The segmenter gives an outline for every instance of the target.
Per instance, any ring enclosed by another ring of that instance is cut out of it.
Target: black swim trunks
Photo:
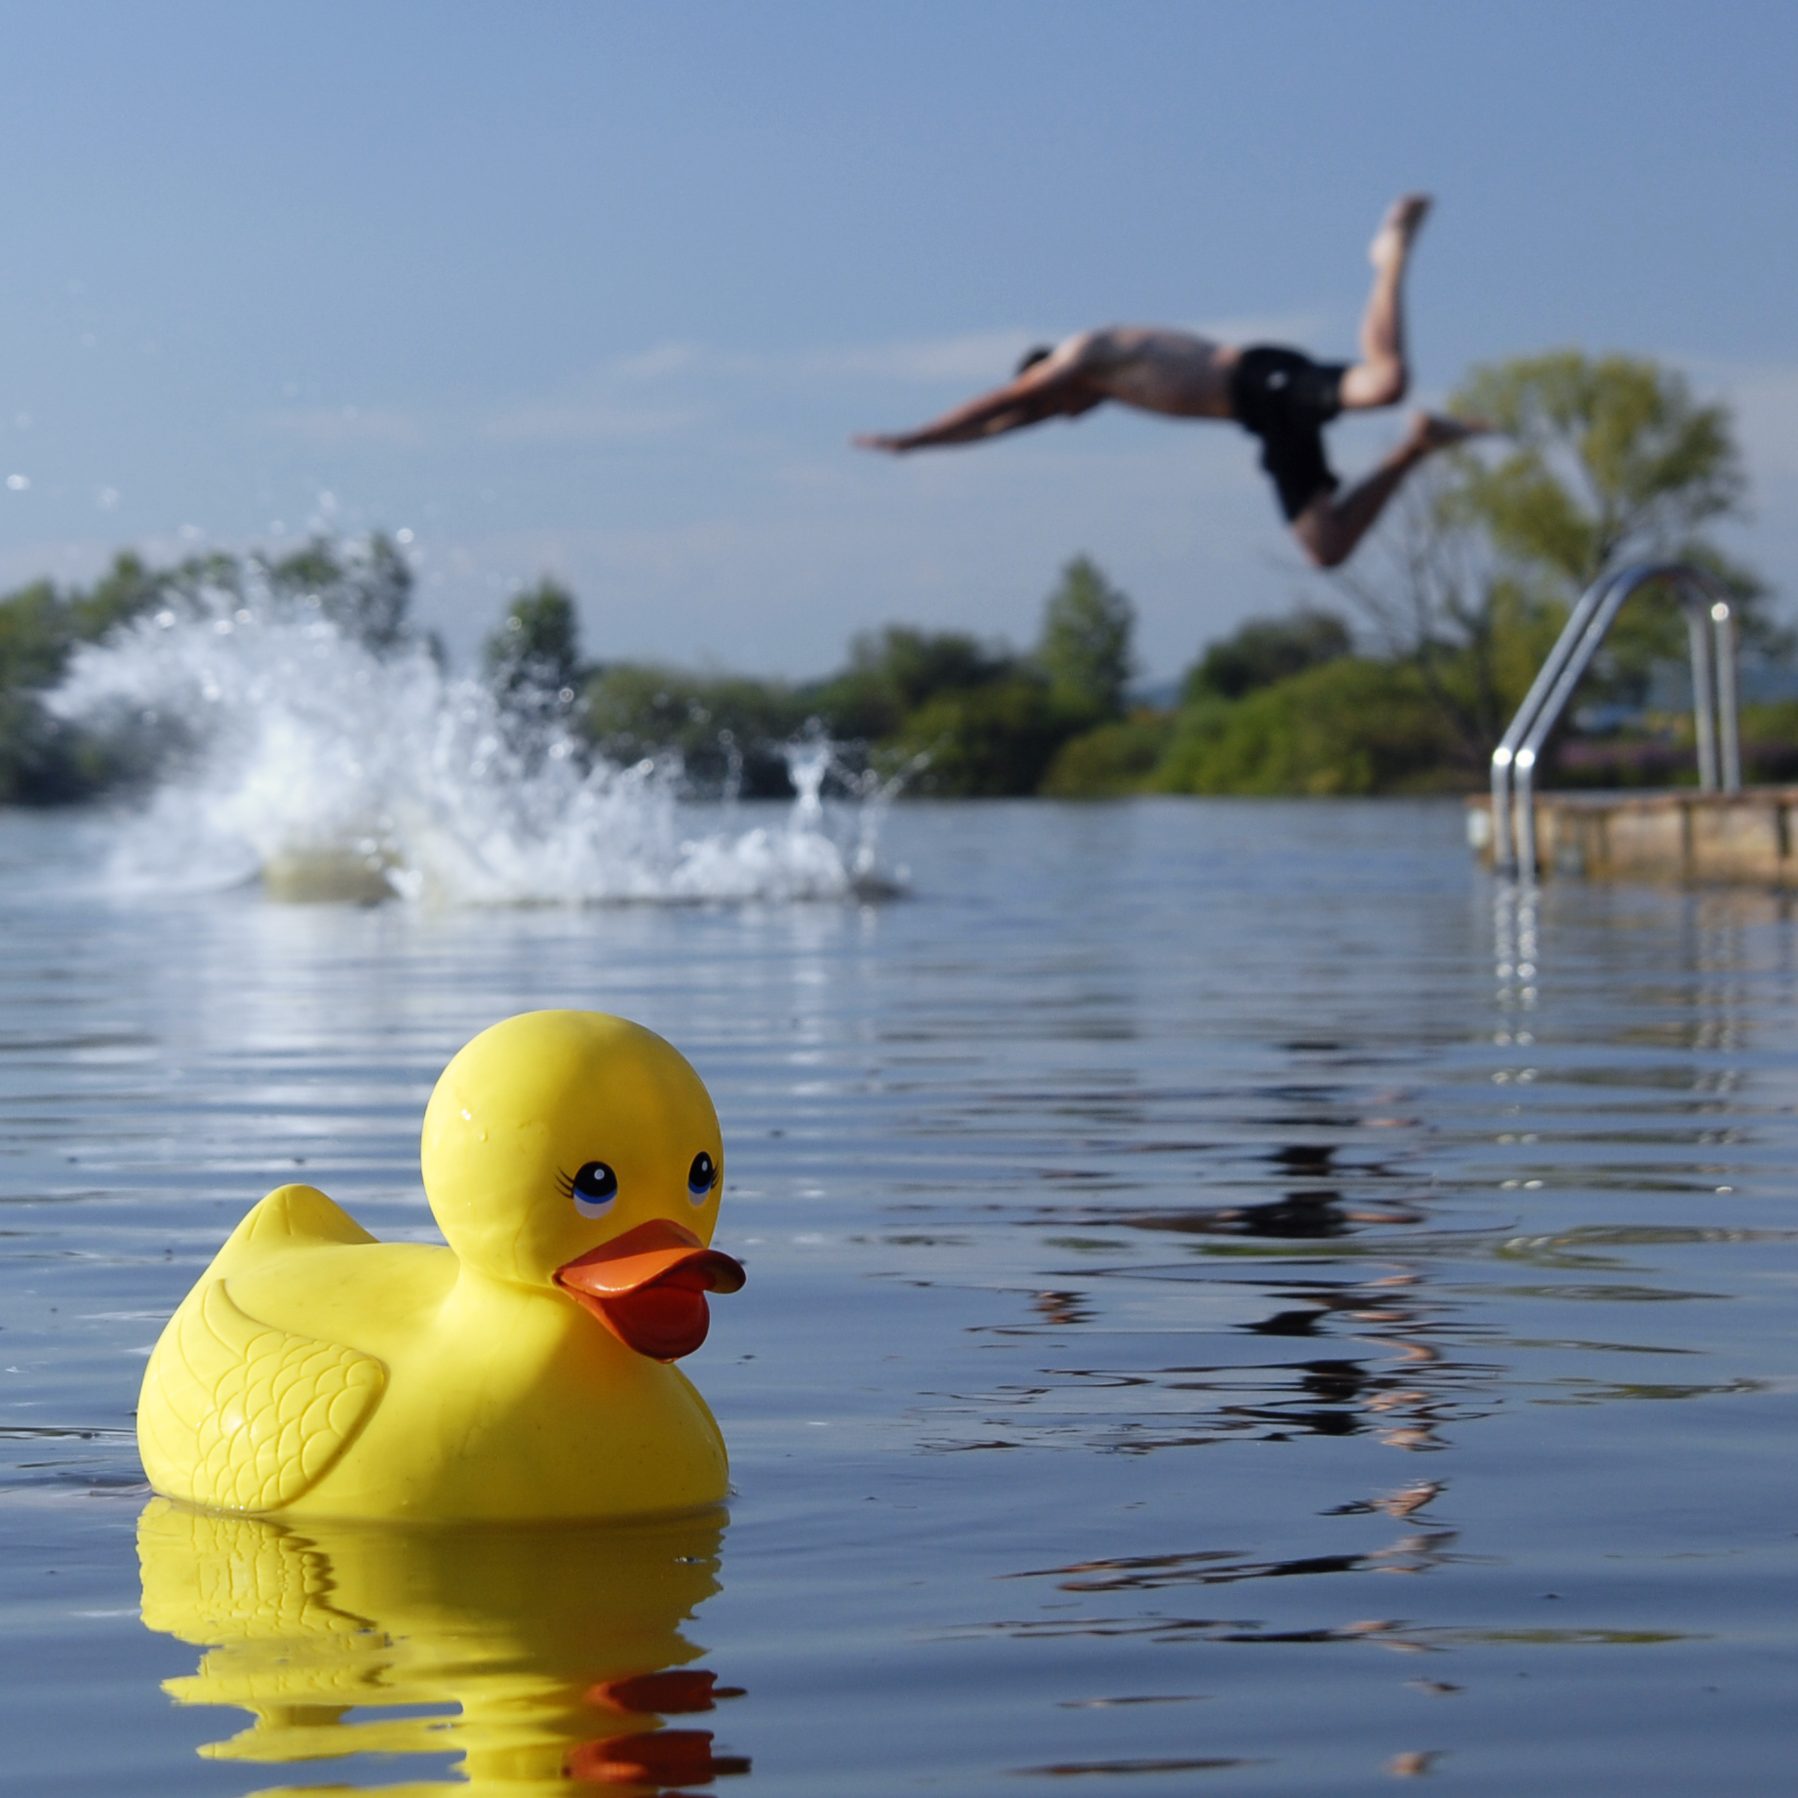
[[[1231,374],[1230,397],[1233,418],[1262,442],[1261,464],[1275,484],[1281,508],[1288,522],[1295,518],[1322,492],[1332,492],[1340,483],[1327,463],[1322,444],[1322,428],[1341,412],[1340,388],[1347,365],[1317,363],[1293,349],[1263,345],[1245,348]]]

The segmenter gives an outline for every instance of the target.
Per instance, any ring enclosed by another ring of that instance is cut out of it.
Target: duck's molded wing
[[[139,1410],[140,1445],[147,1474],[157,1490],[193,1503],[232,1511],[267,1512],[291,1503],[316,1484],[351,1443],[373,1413],[386,1384],[386,1367],[371,1355],[267,1326],[248,1316],[233,1301],[223,1278],[205,1281],[178,1310],[152,1357]],[[276,1192],[252,1213],[238,1235],[283,1195]]]

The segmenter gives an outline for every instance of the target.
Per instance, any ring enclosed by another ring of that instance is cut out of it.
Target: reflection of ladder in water
[[[1734,792],[1741,786],[1737,710],[1736,651],[1732,603],[1715,577],[1686,564],[1645,564],[1623,569],[1594,583],[1581,598],[1491,759],[1493,866],[1498,873],[1533,881],[1537,868],[1533,782],[1542,747],[1560,719],[1625,600],[1646,585],[1665,582],[1680,592],[1686,606],[1692,658],[1697,747],[1701,788]]]

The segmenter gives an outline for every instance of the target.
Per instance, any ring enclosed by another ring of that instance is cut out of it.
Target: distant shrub
[[[965,691],[941,693],[907,716],[898,745],[901,753],[929,758],[916,783],[917,791],[944,796],[1024,797],[1037,791],[1054,756],[1069,734],[1069,721],[1040,679],[1018,675]]]
[[[1335,796],[1461,788],[1471,782],[1453,734],[1413,669],[1360,658],[1339,658],[1254,691],[1235,703],[1213,698],[1189,703],[1177,715],[1167,748],[1150,783],[1158,791],[1207,794]]]
[[[1336,615],[1305,608],[1282,618],[1248,620],[1229,637],[1212,642],[1184,678],[1183,698],[1190,704],[1209,698],[1241,699],[1251,692],[1292,677],[1312,667],[1349,656],[1353,645],[1348,627]]]
[[[1577,789],[1621,790],[1690,787],[1698,782],[1694,719],[1688,713],[1653,728],[1632,730],[1605,737],[1569,738],[1555,745],[1548,778],[1550,784]],[[1744,706],[1738,723],[1743,780],[1749,784],[1785,784],[1798,782],[1798,700]]]
[[[1744,707],[1741,718],[1742,755],[1744,779],[1751,782],[1779,784],[1798,782],[1798,701],[1781,701]]]
[[[1571,738],[1554,746],[1548,777],[1549,784],[1578,789],[1649,789],[1691,784],[1696,778],[1695,753],[1689,735],[1683,743],[1670,736],[1620,735],[1602,738]]]
[[[732,788],[747,797],[781,797],[792,793],[781,746],[803,726],[806,714],[800,701],[782,684],[729,675],[700,675],[652,665],[620,662],[604,666],[587,678],[576,719],[594,746],[608,758],[625,764],[670,753],[678,755],[688,776],[704,788]]]
[[[1167,748],[1175,726],[1173,713],[1143,711],[1131,717],[1088,730],[1062,744],[1049,764],[1038,791],[1047,797],[1092,798],[1120,796],[1143,791]]]

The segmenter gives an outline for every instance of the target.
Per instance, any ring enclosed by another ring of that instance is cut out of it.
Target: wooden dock
[[[1534,800],[1539,874],[1570,875],[1599,880],[1667,882],[1694,885],[1739,885],[1798,889],[1798,787],[1763,787],[1727,793],[1698,791],[1537,793]],[[1494,836],[1490,798],[1481,795],[1468,800],[1468,836],[1477,855],[1491,866]]]

